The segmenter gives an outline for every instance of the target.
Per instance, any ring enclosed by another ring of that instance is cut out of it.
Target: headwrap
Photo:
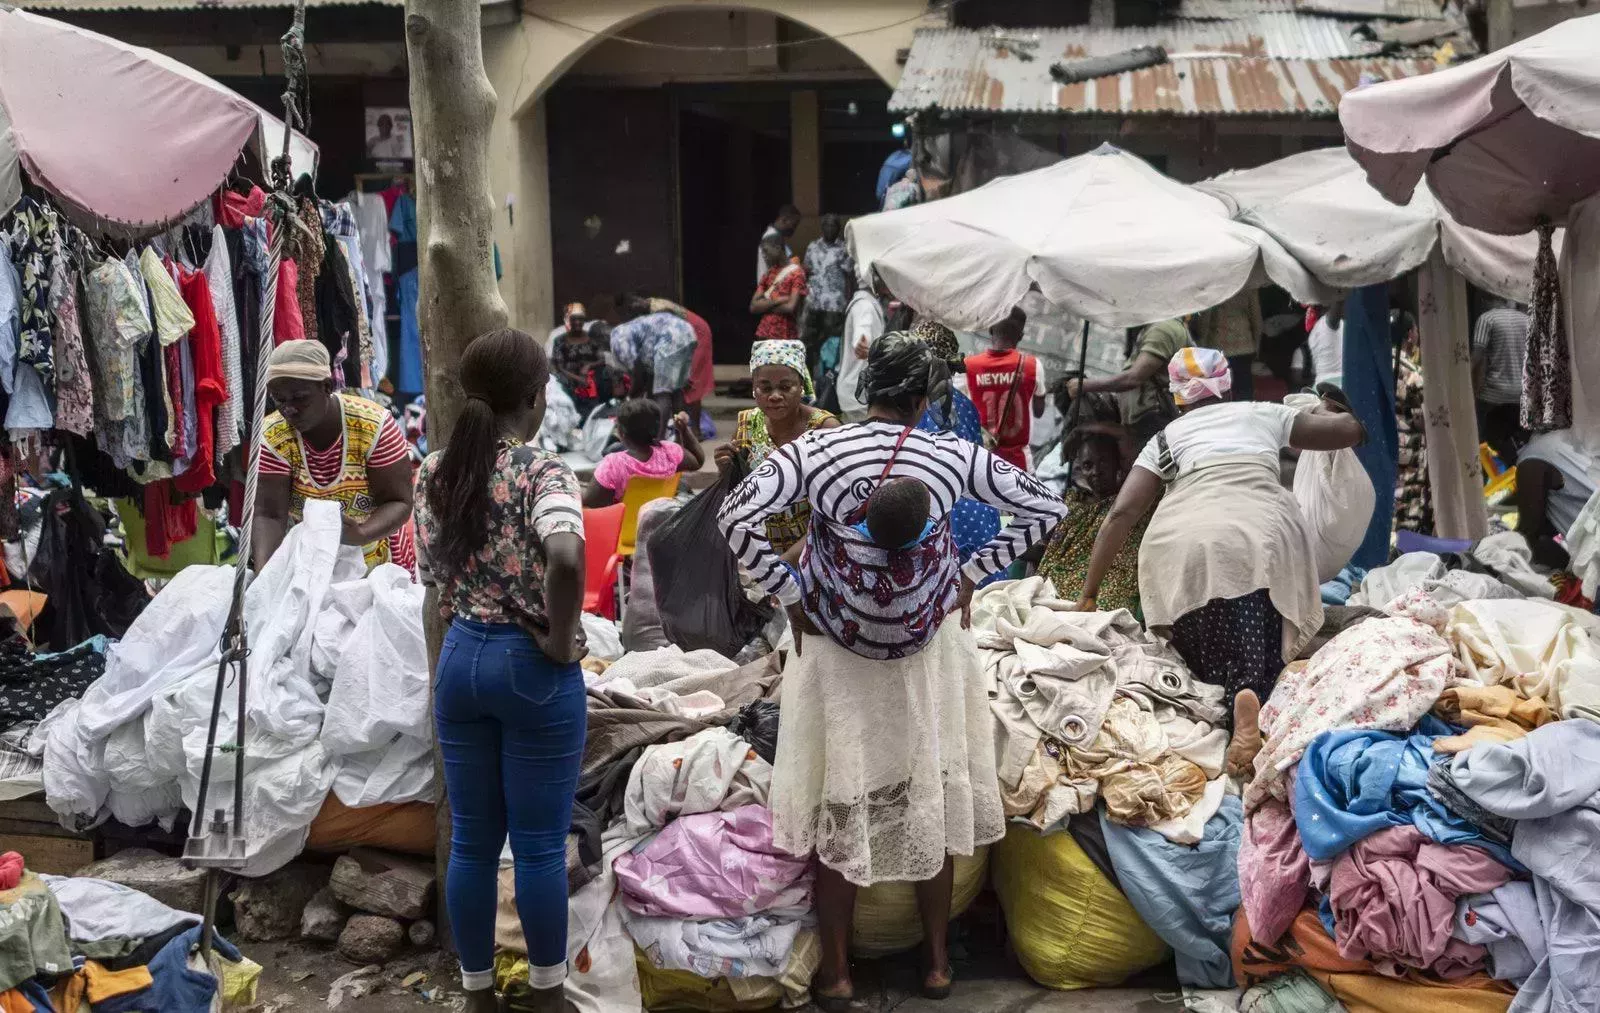
[[[1227,359],[1222,352],[1215,349],[1191,346],[1180,349],[1171,359],[1168,367],[1169,389],[1177,405],[1191,404],[1210,397],[1220,397],[1231,391],[1232,381]]]
[[[574,318],[581,318],[587,320],[588,316],[585,308],[582,303],[575,302],[567,305],[563,312],[563,322],[568,331],[572,331]]]
[[[282,379],[296,379],[317,382],[332,380],[331,360],[327,349],[320,341],[299,339],[286,341],[274,348],[270,355],[264,382],[269,383]]]
[[[872,343],[866,363],[861,372],[857,389],[857,399],[868,406],[880,400],[892,400],[902,396],[927,397],[930,402],[945,402],[943,416],[949,417],[948,403],[950,388],[948,367],[945,359],[936,354],[927,342],[904,331],[894,331],[881,336]]]
[[[789,367],[797,372],[801,378],[804,397],[809,398],[814,397],[814,386],[806,364],[806,346],[799,340],[762,340],[753,343],[750,364],[752,374],[760,367],[773,365]]]
[[[912,336],[926,342],[936,355],[948,362],[961,357],[959,343],[954,332],[944,325],[930,319],[925,319],[918,322],[911,331]]]

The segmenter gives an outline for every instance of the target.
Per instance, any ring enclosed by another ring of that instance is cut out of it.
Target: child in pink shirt
[[[615,423],[615,432],[625,449],[605,456],[595,469],[592,478],[584,492],[583,505],[589,508],[604,507],[620,501],[631,477],[664,478],[678,472],[698,471],[704,463],[704,455],[698,436],[685,413],[679,412],[672,421],[679,443],[664,442],[661,437],[663,429],[660,406],[652,399],[632,399],[622,405]]]

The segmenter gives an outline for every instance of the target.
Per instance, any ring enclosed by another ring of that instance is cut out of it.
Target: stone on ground
[[[351,917],[339,935],[337,947],[340,954],[353,962],[364,964],[383,964],[399,954],[405,939],[405,928],[400,922],[391,918],[375,915],[358,914]]]
[[[330,875],[327,867],[292,864],[265,877],[242,881],[233,894],[236,926],[242,939],[265,941],[291,937],[301,930],[303,913],[309,901],[326,886]]]
[[[206,872],[201,869],[187,869],[180,861],[143,848],[134,848],[119,852],[112,857],[92,863],[78,870],[76,876],[106,880],[140,891],[177,910],[198,915],[203,914]]]
[[[431,865],[369,849],[356,849],[336,861],[330,884],[334,895],[342,902],[360,911],[409,921],[424,917],[428,912],[436,873]]]
[[[336,942],[350,915],[350,909],[335,897],[330,887],[324,886],[309,899],[303,909],[300,925],[300,935],[306,939],[327,942]]]

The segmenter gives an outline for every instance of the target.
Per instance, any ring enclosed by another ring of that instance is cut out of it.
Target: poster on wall
[[[366,153],[369,159],[378,162],[391,162],[410,161],[414,157],[411,115],[407,107],[367,107],[365,111]]]

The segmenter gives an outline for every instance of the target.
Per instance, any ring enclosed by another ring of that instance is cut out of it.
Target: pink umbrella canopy
[[[155,229],[181,218],[217,190],[247,144],[256,143],[264,163],[281,152],[284,124],[235,92],[169,57],[80,28],[15,9],[0,9],[0,214],[8,211],[21,194],[20,170],[86,218],[131,229]],[[296,132],[290,153],[295,172],[314,170],[316,148]]]
[[[1339,112],[1349,151],[1363,166],[1372,185],[1393,203],[1406,204],[1424,175],[1437,199],[1460,224],[1504,235],[1525,233],[1544,219],[1563,224],[1572,205],[1600,191],[1600,14],[1568,20],[1542,33],[1465,64],[1431,74],[1359,88],[1343,95]]]

